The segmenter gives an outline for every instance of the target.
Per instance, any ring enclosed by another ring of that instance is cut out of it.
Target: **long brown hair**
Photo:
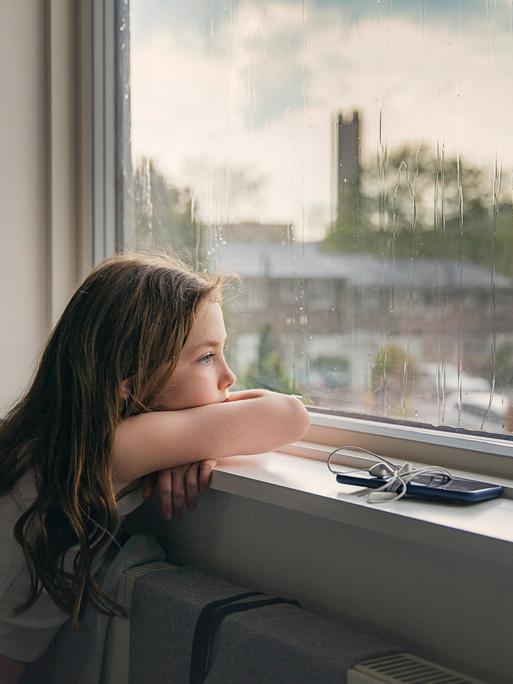
[[[18,615],[32,606],[44,587],[59,607],[73,618],[73,625],[78,627],[85,603],[89,599],[102,613],[124,615],[125,611],[103,591],[93,577],[93,562],[103,548],[107,546],[117,525],[116,498],[112,483],[111,451],[115,427],[126,417],[151,410],[151,398],[173,370],[191,328],[198,307],[205,299],[220,299],[221,278],[204,276],[194,272],[172,256],[161,252],[117,255],[101,263],[76,291],[49,337],[29,389],[8,413],[0,427],[0,495],[7,493],[24,473],[33,467],[37,488],[37,497],[15,524],[14,535],[23,550],[30,577],[29,598],[15,609]],[[73,545],[79,546],[72,573],[64,570],[63,553]],[[121,383],[131,379],[131,390],[127,396],[121,392]],[[155,381],[162,364],[169,364],[164,376]]]

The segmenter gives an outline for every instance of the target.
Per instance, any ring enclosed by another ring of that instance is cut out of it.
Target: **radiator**
[[[400,653],[368,660],[359,663],[348,671],[347,684],[481,684],[485,684],[479,680],[471,678],[408,653]]]
[[[468,678],[406,653],[393,645],[290,605],[280,605],[232,614],[224,620],[216,638],[211,669],[204,684],[378,684],[477,684],[477,680]],[[154,684],[188,684],[194,627],[199,613],[205,604],[245,590],[190,568],[177,567],[161,560],[128,569],[120,575],[116,599],[130,611],[129,619],[117,617],[111,619],[106,639],[101,684],[142,684],[150,681]]]

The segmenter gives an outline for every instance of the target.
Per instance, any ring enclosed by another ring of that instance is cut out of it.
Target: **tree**
[[[252,205],[254,210],[259,211],[262,200],[262,190],[267,181],[265,177],[257,173],[253,167],[240,165],[238,166],[233,163],[220,163],[208,160],[203,156],[199,158],[190,158],[184,165],[185,170],[191,178],[195,188],[203,195],[207,191],[211,195],[217,198],[220,206],[227,214],[238,215],[243,208],[243,213],[247,213],[248,205]]]
[[[288,394],[295,393],[298,391],[294,381],[291,381],[285,369],[281,355],[281,347],[278,336],[274,332],[272,327],[268,322],[262,326],[259,336],[257,358],[245,371],[242,382],[245,387],[259,387]]]
[[[351,361],[347,356],[332,354],[322,354],[310,360],[310,369],[319,372],[322,376],[324,384],[329,390],[333,391],[349,385],[351,380],[350,374],[351,368]]]
[[[513,385],[513,342],[506,341],[498,345],[495,354],[495,381],[497,389],[510,390]]]
[[[489,265],[495,264],[496,271],[513,276],[513,205],[510,198],[506,199],[500,183],[500,171],[495,169],[495,187],[485,169],[465,164],[458,158],[445,156],[443,148],[437,148],[403,146],[381,159],[377,165],[366,165],[360,170],[361,188],[357,202],[357,215],[350,220],[343,214],[329,227],[324,243],[324,250],[345,252],[354,251],[401,258],[459,259]]]
[[[134,204],[136,241],[138,245],[147,245],[154,244],[175,251],[198,269],[205,265],[204,225],[196,219],[197,206],[189,188],[178,188],[171,184],[150,158],[142,158],[137,165],[134,176]]]
[[[473,359],[473,371],[483,377],[491,379],[495,376],[495,382],[494,386],[497,391],[505,392],[510,394],[513,386],[513,342],[505,341],[497,345],[493,360],[490,355],[483,354],[482,358]]]
[[[408,354],[402,346],[393,344],[380,347],[371,365],[371,387],[374,398],[374,410],[379,415],[406,415],[407,411],[406,401],[412,392],[414,375],[414,360],[412,355]]]

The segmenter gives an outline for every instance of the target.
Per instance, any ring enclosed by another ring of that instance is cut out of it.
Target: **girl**
[[[4,419],[0,433],[0,684],[19,681],[27,663],[38,660],[68,616],[77,627],[87,600],[105,614],[124,614],[123,608],[101,590],[94,577],[125,513],[122,494],[139,486],[145,476],[160,473],[165,491],[173,478],[174,504],[180,510],[183,497],[183,476],[187,469],[187,493],[194,506],[197,485],[208,481],[208,470],[196,464],[203,461],[270,450],[301,438],[309,426],[308,413],[297,398],[258,389],[229,393],[235,378],[223,355],[226,334],[220,305],[222,277],[209,278],[193,272],[168,255],[117,255],[99,265],[76,291],[49,338],[30,388]]]

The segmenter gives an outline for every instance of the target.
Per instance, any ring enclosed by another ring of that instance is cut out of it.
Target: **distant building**
[[[292,224],[270,224],[255,222],[242,222],[231,224],[221,224],[217,228],[223,239],[229,242],[233,241],[251,243],[255,242],[278,243],[284,244],[290,242],[293,237],[293,229]]]
[[[346,225],[352,225],[357,218],[358,204],[358,198],[360,190],[360,160],[361,138],[361,124],[359,112],[353,111],[351,119],[345,120],[344,115],[339,112],[334,118],[332,124],[332,206],[336,208],[336,214],[331,218]]]
[[[237,291],[226,296],[229,334],[236,342],[236,355],[240,370],[256,358],[259,335],[268,323],[280,339],[284,364],[298,379],[309,377],[308,365],[323,357],[344,357],[349,364],[350,378],[342,368],[329,376],[335,385],[348,386],[355,395],[347,402],[363,407],[363,396],[370,383],[371,364],[380,346],[398,344],[415,356],[416,363],[443,360],[455,364],[460,357],[489,358],[492,340],[510,339],[513,332],[513,279],[499,274],[494,277],[493,305],[489,270],[473,263],[431,259],[396,259],[365,254],[336,253],[324,252],[321,243],[301,243],[276,238],[288,231],[288,226],[275,226],[268,233],[266,227],[253,224],[250,240],[237,239],[238,228],[233,224],[211,251],[212,267],[227,273],[237,273],[241,279]],[[342,394],[329,400],[339,407]],[[265,240],[265,234],[271,234],[277,239]]]
[[[308,329],[320,334],[343,334],[354,328],[396,335],[470,334],[476,337],[489,336],[493,323],[498,332],[513,332],[513,279],[497,274],[494,282],[495,322],[492,321],[490,274],[487,269],[473,263],[427,259],[395,259],[364,254],[356,255],[323,252],[320,243],[269,242],[262,240],[242,241],[237,239],[233,238],[220,245],[216,251],[216,263],[225,270],[236,272],[242,277],[241,311],[251,313],[244,325],[246,332],[257,332],[265,321],[272,323],[278,332],[286,333],[292,319],[297,323],[308,319]],[[263,231],[255,231],[255,235],[264,235]]]

